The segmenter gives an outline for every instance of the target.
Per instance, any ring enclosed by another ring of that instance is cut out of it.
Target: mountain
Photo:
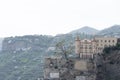
[[[22,51],[41,51],[42,49],[46,49],[48,46],[49,48],[49,46],[53,39],[53,37],[38,35],[26,35],[28,36],[23,36],[11,37],[5,38],[2,43],[2,51],[9,51],[13,52]]]
[[[2,43],[1,42],[0,44],[2,44],[2,51],[4,52],[0,52],[0,80],[36,80],[40,77],[43,77],[43,71],[44,57],[48,56],[53,55],[55,51],[54,51],[56,43],[61,42],[59,41],[65,40],[66,44],[67,45],[71,43],[74,45],[74,42],[77,35],[79,35],[81,39],[85,39],[86,38],[90,39],[93,38],[94,35],[91,34],[95,34],[100,35],[102,34],[103,36],[109,35],[113,35],[114,34],[116,36],[120,35],[120,25],[115,25],[111,27],[103,30],[99,32],[98,30],[88,27],[87,26],[79,29],[77,30],[71,31],[70,33],[53,36],[41,35],[32,35],[20,36],[4,38],[3,40],[0,39]],[[105,35],[103,35],[104,33]]]
[[[59,41],[65,40],[66,44],[67,45],[71,43],[71,42],[74,43],[74,39],[76,39],[71,35],[73,34],[62,34],[64,35],[59,35],[52,37],[45,35],[30,35],[22,36],[10,37],[4,38],[3,42],[2,43],[2,52],[0,52],[0,80],[38,80],[39,77],[43,77],[43,71],[44,59],[45,57],[53,55],[55,51],[54,51],[56,43],[61,42]]]
[[[59,41],[65,40],[65,45],[72,44],[74,45],[75,36],[74,36],[71,34],[61,34],[63,35],[58,35],[53,37],[51,36],[52,37],[45,35],[30,35],[22,36],[10,37],[4,38],[4,40],[2,42],[2,52],[0,52],[0,80],[38,80],[39,77],[43,77],[43,71],[44,59],[45,57],[53,55],[55,51],[54,51],[56,43],[61,42]],[[88,37],[84,34],[85,35],[80,34],[81,38],[83,37],[81,36],[85,36]]]
[[[39,77],[43,77],[43,69],[44,57],[49,56],[46,54],[52,55],[53,52],[51,51],[55,48],[51,46],[51,44],[53,41],[53,37],[48,36],[44,35],[28,35],[26,36],[20,36],[4,38],[4,40],[2,42],[2,52],[0,52],[0,80],[38,80]]]
[[[97,35],[107,36],[111,36],[120,37],[120,25],[114,25],[110,27],[100,31],[100,32],[97,33]]]
[[[106,36],[110,37],[108,36],[120,37],[120,25],[114,25],[110,27],[102,30],[100,31],[90,27],[86,26],[76,30],[71,31],[69,34],[77,35],[76,34],[78,35],[79,34],[84,34],[85,37],[85,33],[86,34],[90,36],[92,35],[101,36]]]
[[[0,38],[0,52],[2,49],[2,44],[3,38]]]
[[[91,35],[97,34],[96,33],[99,31],[95,29],[87,26],[81,28],[70,32],[70,34],[74,34],[83,33]]]

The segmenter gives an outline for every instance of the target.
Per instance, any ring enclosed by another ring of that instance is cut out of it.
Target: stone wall
[[[95,80],[96,76],[95,66],[93,61],[91,60],[85,60],[74,58],[73,58],[66,60],[62,58],[53,58],[55,59],[51,58],[47,58],[45,59],[44,72],[44,76],[45,80]]]

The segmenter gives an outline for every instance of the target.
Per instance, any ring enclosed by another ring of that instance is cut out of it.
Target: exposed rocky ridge
[[[100,60],[102,63],[98,65],[97,66],[97,73],[98,71],[97,75],[97,79],[95,80],[119,80],[120,78],[120,50],[112,50],[114,51],[110,51],[110,53],[106,55],[105,53],[102,55],[101,56],[99,55]]]
[[[36,36],[32,35],[34,36],[31,35],[30,36],[26,36],[16,37],[12,37],[6,38],[3,40],[2,47],[2,51],[29,51],[27,50],[31,51],[29,50],[34,51],[40,51],[41,49],[45,49],[50,46],[51,41],[52,43],[53,37],[45,36],[39,35],[41,36]]]

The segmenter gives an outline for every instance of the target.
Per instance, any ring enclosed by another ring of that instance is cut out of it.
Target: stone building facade
[[[105,47],[116,46],[117,42],[118,42],[118,38],[112,37],[102,37],[100,38],[95,38],[97,47],[97,53],[101,53]]]
[[[92,40],[86,40],[88,39],[80,40],[80,39],[78,36],[75,41],[75,52],[77,56],[78,57],[73,57],[66,59],[61,56],[46,57],[45,59],[44,70],[44,80],[96,80],[96,75],[97,71],[96,70],[96,66],[97,66],[95,58],[93,58],[94,56],[94,54],[101,53],[104,48],[108,46],[115,46],[117,44],[118,40],[117,38],[109,38],[103,37],[99,38],[95,38]],[[92,58],[94,59],[89,59]]]
[[[58,57],[55,58],[51,57],[47,57],[49,58],[45,58],[44,73],[44,80],[95,80],[96,78],[96,70],[94,62],[91,60],[87,60],[89,59],[84,60],[79,58],[70,58],[67,60],[61,57],[62,58]]]
[[[78,56],[79,55],[80,58],[93,58],[93,55],[98,53],[102,53],[103,49],[106,47],[115,46],[117,43],[118,39],[114,37],[101,37],[97,38],[97,37],[91,40],[83,39],[85,40],[80,40],[80,39],[78,36],[75,41],[75,52]]]

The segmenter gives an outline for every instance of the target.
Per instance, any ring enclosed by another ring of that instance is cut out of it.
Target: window
[[[89,48],[90,49],[92,49],[91,45]]]
[[[114,40],[113,41],[114,43]]]
[[[110,39],[109,42],[110,44]]]
[[[102,40],[101,41],[102,43]]]
[[[104,41],[107,42],[107,40]]]

